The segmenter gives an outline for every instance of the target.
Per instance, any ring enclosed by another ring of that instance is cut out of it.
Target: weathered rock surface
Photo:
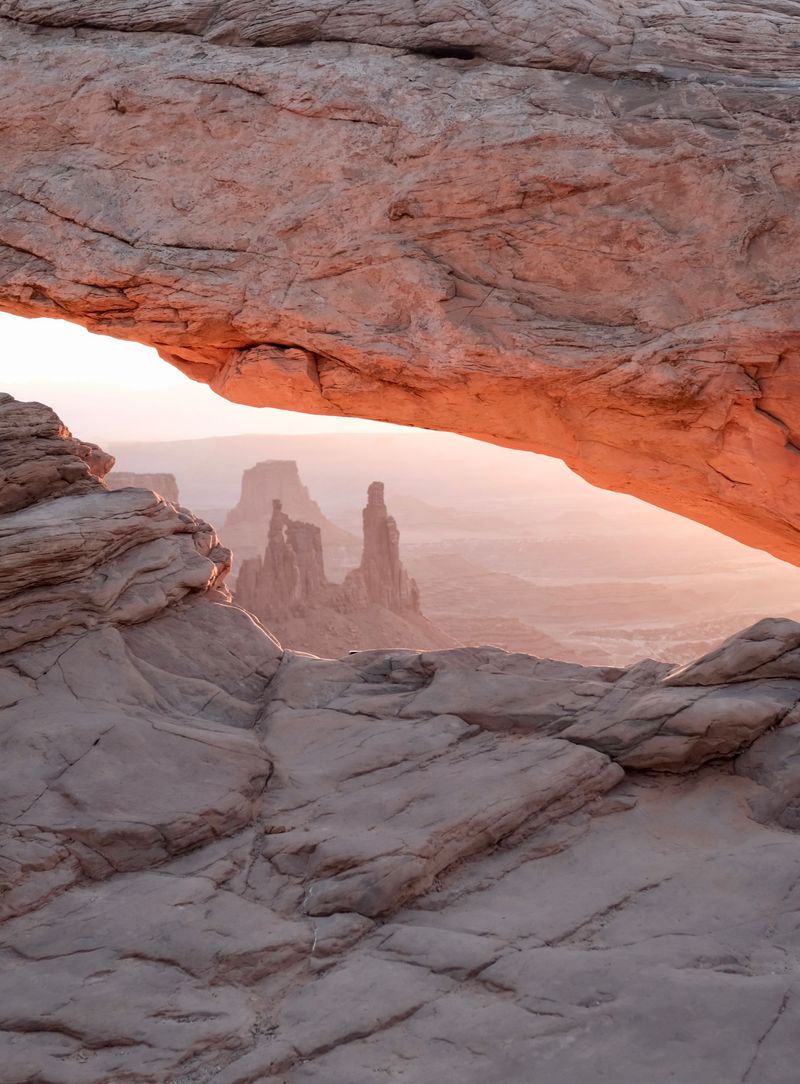
[[[147,342],[190,375],[236,401],[444,428],[561,457],[595,484],[633,493],[798,562],[798,303],[795,273],[798,223],[798,69],[793,5],[694,3],[689,18],[682,3],[543,4],[420,2],[204,2],[2,0],[3,169],[0,305],[13,313],[67,317],[98,331]]]
[[[113,471],[105,477],[105,483],[109,489],[116,490],[126,488],[145,488],[153,491],[171,503],[180,504],[178,485],[174,475],[169,473],[149,474],[121,471]]]
[[[292,460],[272,460],[259,463],[243,472],[240,500],[226,518],[222,532],[227,544],[233,551],[238,571],[242,561],[262,556],[271,526],[275,501],[279,501],[284,512],[292,519],[318,528],[326,550],[336,555],[342,550],[348,552],[357,546],[357,539],[326,517],[301,480],[296,462]]]
[[[16,447],[18,467],[9,488],[18,491],[24,463],[26,506],[4,513],[0,526],[0,692],[3,762],[10,766],[0,789],[0,835],[3,839],[3,911],[14,911],[62,889],[82,875],[104,877],[117,870],[143,867],[248,824],[271,767],[264,749],[248,730],[260,712],[262,695],[277,666],[281,649],[246,614],[231,605],[222,583],[230,558],[208,525],[144,489],[107,490],[97,476],[111,461],[97,449],[74,440],[48,408],[6,399],[0,405],[0,449]],[[207,648],[212,635],[220,638],[216,666]]]
[[[297,521],[285,513],[281,500],[275,500],[264,555],[244,560],[236,581],[236,602],[259,618],[286,647],[324,657],[337,657],[349,651],[380,646],[387,647],[406,646],[427,649],[458,646],[456,641],[425,618],[421,611],[419,591],[400,559],[398,527],[386,509],[382,482],[369,485],[367,504],[363,511],[363,542],[360,566],[347,572],[342,583],[330,582],[326,576],[322,528],[311,522]]]
[[[31,422],[17,461],[27,463],[38,502],[2,515],[0,558],[13,619],[15,594],[50,591],[53,624],[0,651],[0,1083],[7,1084],[364,1084],[378,1078],[519,1084],[535,1075],[537,1084],[673,1084],[794,1084],[798,1051],[800,968],[797,934],[800,665],[793,656],[800,632],[792,621],[763,622],[681,672],[651,661],[626,670],[561,663],[484,648],[360,652],[332,662],[283,651],[255,620],[227,600],[224,557],[203,557],[212,570],[204,583],[170,574],[158,608],[148,587],[132,606],[85,609],[85,583],[126,557],[133,584],[147,582],[148,522],[170,539],[209,530],[144,490],[107,491],[86,469],[73,493],[50,468],[83,448],[64,431],[41,442],[39,428],[53,422],[46,408],[8,404],[2,406]],[[73,561],[71,577],[56,578],[52,531],[30,534],[27,567],[7,523],[27,514],[51,525],[76,502],[85,502],[86,568]],[[138,510],[122,554],[114,525],[130,493]],[[195,567],[195,544],[175,551],[174,566]]]
[[[0,514],[14,512],[51,497],[90,493],[101,488],[101,481],[114,462],[112,457],[95,446],[77,440],[71,436],[53,411],[41,404],[22,403],[0,392]]]
[[[727,640],[716,649],[696,662],[674,670],[665,678],[665,684],[673,686],[736,683],[764,678],[795,678],[800,664],[800,629],[794,621],[765,619]]]

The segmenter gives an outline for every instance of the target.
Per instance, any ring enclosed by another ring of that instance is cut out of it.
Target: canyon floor
[[[0,1081],[4,1084],[429,1084],[432,1080],[473,1084],[795,1084],[800,994],[800,625],[788,619],[763,620],[687,666],[647,660],[629,667],[581,666],[483,646],[437,651],[375,650],[327,661],[286,651],[249,615],[230,603],[225,581],[231,557],[206,522],[146,490],[105,488],[110,456],[70,436],[49,409],[0,396],[0,736],[3,757],[0,967]]]

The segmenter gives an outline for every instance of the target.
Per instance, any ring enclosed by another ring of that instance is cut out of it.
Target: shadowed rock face
[[[0,306],[13,313],[67,317],[99,331],[152,344],[172,363],[234,401],[335,414],[352,414],[455,431],[557,456],[597,485],[632,493],[798,562],[800,314],[796,283],[798,236],[798,58],[793,10],[762,4],[727,8],[701,0],[687,18],[683,4],[556,3],[338,2],[75,2],[1,0],[4,147],[3,189],[0,193]]]
[[[100,479],[110,459],[70,436],[47,407],[0,399],[0,470],[23,505],[0,514],[0,1074],[10,1083],[370,1084],[395,1065],[407,1083],[521,1084],[536,1065],[536,1084],[793,1082],[800,1014],[797,920],[800,844],[800,626],[788,620],[763,621],[680,671],[650,660],[625,670],[574,665],[486,648],[368,651],[329,661],[283,651],[260,625],[230,602],[224,584],[229,556],[207,525],[144,489],[109,492]],[[369,518],[386,518],[375,489]]]

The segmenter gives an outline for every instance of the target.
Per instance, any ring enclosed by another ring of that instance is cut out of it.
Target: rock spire
[[[395,519],[388,514],[385,502],[383,482],[375,481],[369,485],[367,503],[362,513],[363,529],[363,549],[360,567],[349,574],[344,584],[350,583],[355,587],[362,584],[363,594],[367,601],[378,604],[398,613],[406,611],[420,612],[419,590],[414,580],[410,578],[400,559],[399,546],[400,535]]]
[[[284,510],[282,501],[274,500],[264,554],[243,560],[236,585],[236,602],[257,616],[286,646],[325,655],[342,654],[348,650],[362,647],[407,645],[436,647],[453,646],[456,642],[428,622],[421,613],[419,589],[401,562],[398,526],[386,507],[383,482],[374,482],[369,486],[367,502],[363,510],[363,545],[360,565],[346,574],[342,583],[331,582],[326,575],[321,526],[293,519]]]
[[[329,549],[353,547],[356,541],[349,533],[328,519],[301,480],[296,460],[268,460],[256,464],[243,472],[240,500],[227,516],[222,533],[233,552],[235,560],[240,567],[242,561],[262,554],[265,537],[271,534],[276,500],[280,504],[281,514],[293,521],[315,526],[319,529],[322,543]]]

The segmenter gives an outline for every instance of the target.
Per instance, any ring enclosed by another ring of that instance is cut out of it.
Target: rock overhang
[[[788,17],[764,10],[722,13],[700,4],[693,35],[669,6],[656,21],[634,4],[621,20],[615,4],[568,12],[546,3],[533,21],[509,3],[460,15],[444,4],[424,4],[424,19],[387,10],[377,29],[374,5],[291,4],[267,16],[256,4],[107,4],[100,15],[85,4],[0,3],[4,44],[5,218],[0,234],[0,307],[19,314],[67,317],[92,329],[153,345],[168,361],[233,401],[434,427],[560,457],[592,483],[639,496],[798,563],[798,395],[800,313],[794,268],[798,226],[797,58],[787,44]],[[441,55],[450,49],[474,51],[474,60]]]

